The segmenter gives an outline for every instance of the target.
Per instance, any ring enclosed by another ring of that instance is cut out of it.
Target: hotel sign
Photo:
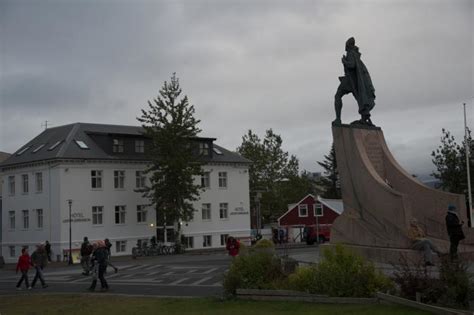
[[[235,211],[230,212],[230,215],[245,215],[250,213],[243,208],[244,207],[237,207],[233,210]]]
[[[84,217],[84,214],[79,212],[76,212],[71,214],[71,220],[73,223],[82,222],[88,222],[92,220],[89,218]],[[61,222],[65,223],[69,223],[70,220],[68,219],[66,219]]]

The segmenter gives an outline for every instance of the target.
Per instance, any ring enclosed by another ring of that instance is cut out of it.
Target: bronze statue
[[[352,37],[346,41],[346,55],[342,57],[342,62],[344,66],[344,76],[339,78],[340,84],[335,95],[335,104],[336,118],[333,122],[333,124],[341,124],[342,97],[347,94],[352,93],[357,101],[359,108],[359,113],[362,118],[351,123],[370,126],[374,126],[370,118],[370,112],[375,105],[375,90],[369,73],[366,67],[360,58],[361,54],[358,47],[354,45],[356,40]]]

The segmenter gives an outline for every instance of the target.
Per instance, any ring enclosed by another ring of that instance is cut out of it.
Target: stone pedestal
[[[342,243],[355,246],[359,248],[368,247],[366,252],[377,251],[379,256],[383,258],[383,248],[388,248],[393,255],[393,249],[409,249],[411,245],[407,235],[410,220],[415,217],[424,228],[427,234],[442,251],[448,251],[449,242],[445,224],[445,217],[448,205],[453,203],[460,211],[461,219],[467,222],[465,200],[463,195],[449,193],[432,189],[424,185],[408,173],[399,165],[390,152],[385,141],[382,130],[377,127],[361,127],[349,125],[341,125],[332,127],[338,169],[340,176],[344,213],[338,217],[332,226],[331,235],[331,243]],[[474,236],[469,229],[464,228],[466,238],[459,250],[474,251],[474,247],[468,246],[474,244]]]

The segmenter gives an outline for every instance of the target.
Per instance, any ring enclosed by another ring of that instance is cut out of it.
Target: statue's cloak
[[[360,58],[361,55],[358,50],[358,46],[354,46],[354,48],[349,50],[346,58],[343,62],[344,64],[345,74],[349,79],[352,91],[357,101],[359,108],[359,112],[361,115],[370,112],[375,105],[375,90],[369,73],[365,65]]]

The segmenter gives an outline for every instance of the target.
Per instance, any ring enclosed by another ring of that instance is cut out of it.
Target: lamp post
[[[72,219],[71,215],[72,199],[68,199],[67,201],[69,206],[69,255],[68,264],[71,265],[73,264],[72,253]]]
[[[466,103],[463,103],[464,114],[464,118],[465,140],[465,145],[466,163],[467,177],[468,195],[469,217],[469,219],[471,227],[473,226],[472,207],[472,196],[471,192],[470,175],[470,145],[468,142],[468,131],[466,117]]]

